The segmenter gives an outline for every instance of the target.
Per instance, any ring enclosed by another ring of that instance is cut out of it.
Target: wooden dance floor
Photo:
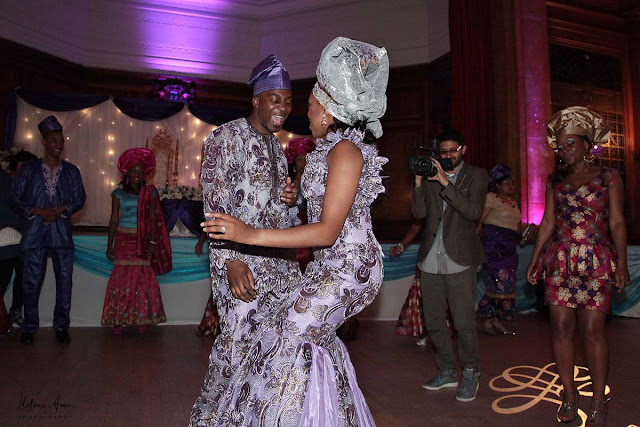
[[[68,345],[57,344],[52,328],[40,328],[33,346],[19,344],[19,330],[0,338],[0,426],[167,426],[187,426],[191,406],[199,392],[205,373],[211,340],[196,336],[196,325],[156,327],[143,336],[127,329],[122,336],[112,336],[109,328],[71,328],[72,342]],[[482,373],[478,398],[469,404],[455,401],[455,388],[430,393],[420,386],[435,370],[433,353],[417,346],[412,338],[395,336],[393,322],[362,322],[357,339],[347,344],[362,388],[378,426],[554,426],[558,397],[558,383],[552,361],[547,320],[543,314],[520,315],[516,337],[479,335]],[[607,327],[611,352],[609,426],[628,426],[640,423],[638,392],[640,373],[640,319],[614,318]],[[579,368],[576,373],[583,393],[588,393],[588,371]],[[579,407],[584,411],[588,410],[589,399],[584,397]],[[577,357],[581,366],[585,365],[581,351]]]

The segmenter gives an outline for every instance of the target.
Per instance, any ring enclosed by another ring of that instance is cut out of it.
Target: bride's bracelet
[[[402,243],[398,243],[396,246],[400,248],[400,249],[401,254],[404,250],[404,245]]]

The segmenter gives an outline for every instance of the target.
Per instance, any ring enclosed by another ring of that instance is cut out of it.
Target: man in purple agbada
[[[49,116],[38,125],[45,151],[44,157],[23,166],[13,182],[10,201],[14,210],[28,221],[19,246],[25,254],[23,278],[24,312],[21,341],[24,345],[33,343],[35,333],[39,326],[38,300],[46,271],[47,258],[51,256],[56,280],[56,301],[53,323],[57,340],[62,343],[68,343],[70,339],[69,332],[74,248],[71,229],[71,215],[81,209],[85,202],[86,196],[79,169],[74,165],[61,159],[64,146],[64,138],[61,125],[54,116]]]
[[[252,90],[252,111],[250,115],[224,124],[212,131],[205,142],[201,178],[205,213],[220,212],[236,215],[257,228],[289,228],[299,223],[297,206],[298,190],[288,177],[286,159],[281,145],[274,133],[280,131],[291,110],[291,86],[287,71],[275,55],[270,55],[254,67],[247,84]],[[291,291],[290,286],[300,274],[293,250],[256,247],[228,242],[215,242],[209,246],[213,298],[220,317],[220,334],[213,345],[224,350],[213,354],[232,361],[231,367],[236,366],[246,354],[246,345],[260,318],[259,314],[280,303]]]

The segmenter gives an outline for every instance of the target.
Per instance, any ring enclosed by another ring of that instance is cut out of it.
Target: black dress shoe
[[[34,340],[34,333],[22,332],[20,339],[20,342],[23,344],[30,345],[28,344],[33,344]]]
[[[61,331],[56,331],[56,338],[58,342],[63,343],[69,343],[71,340],[70,336],[67,329],[65,329]]]

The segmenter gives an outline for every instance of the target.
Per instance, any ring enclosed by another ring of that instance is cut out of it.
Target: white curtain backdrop
[[[164,120],[151,122],[133,119],[122,113],[110,99],[93,107],[82,110],[66,112],[54,112],[37,108],[18,97],[17,116],[15,142],[41,158],[44,154],[41,136],[36,125],[48,115],[55,115],[62,125],[65,139],[64,159],[79,167],[87,195],[87,202],[82,210],[74,216],[73,224],[104,226],[108,224],[111,207],[110,193],[118,184],[122,177],[117,168],[117,161],[120,154],[128,148],[143,147],[148,137],[151,148],[151,140],[162,129],[173,139],[173,150],[179,138],[179,185],[199,187],[200,158],[203,142],[215,126],[202,122],[191,114],[186,106],[178,113]]]

